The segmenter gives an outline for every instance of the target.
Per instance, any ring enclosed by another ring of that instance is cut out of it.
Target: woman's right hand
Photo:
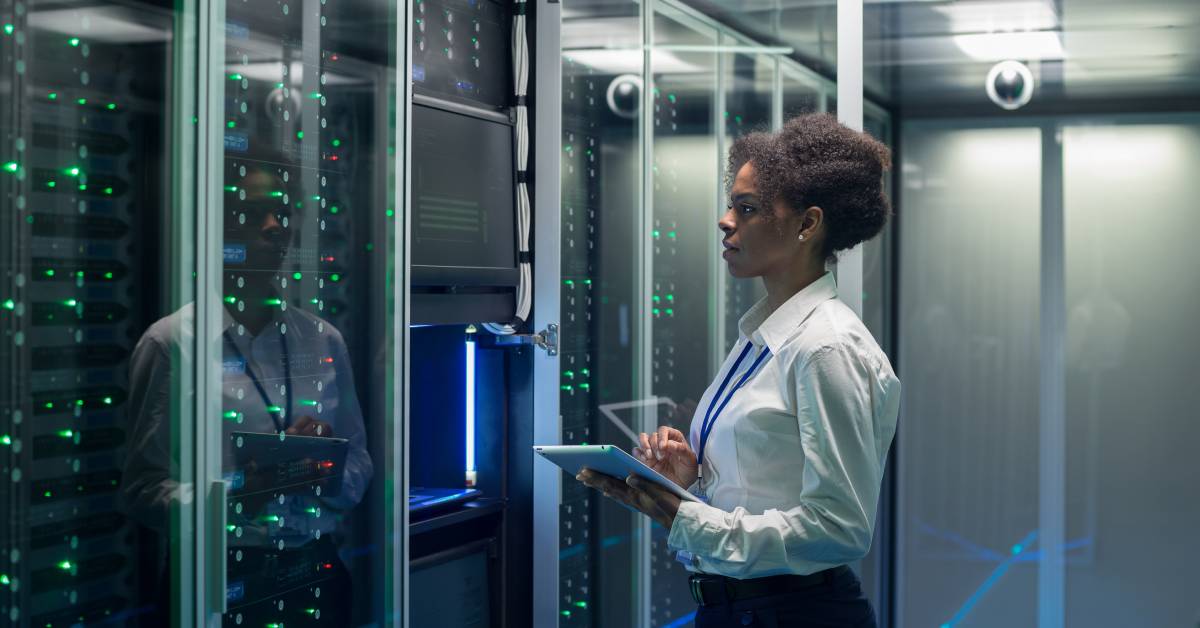
[[[633,453],[640,461],[685,489],[689,488],[696,480],[698,473],[696,456],[690,447],[684,434],[677,429],[662,425],[654,434],[641,433],[639,437],[641,446],[634,448]]]

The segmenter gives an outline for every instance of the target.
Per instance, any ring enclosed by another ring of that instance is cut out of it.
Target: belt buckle
[[[689,580],[690,591],[695,602],[701,606],[705,606],[706,602],[704,598],[703,592],[699,578],[693,575]]]

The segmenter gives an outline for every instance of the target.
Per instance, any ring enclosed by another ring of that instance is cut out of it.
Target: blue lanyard
[[[740,365],[749,353],[754,344],[748,342],[743,350],[727,373],[717,391],[712,398],[704,419],[702,422],[697,456],[698,472],[698,481],[703,482],[703,466],[706,444],[716,420],[736,392],[742,387],[763,361],[771,355],[769,348],[765,346],[750,367],[729,391],[720,404],[716,405]]]
[[[249,362],[237,346],[227,329],[223,334],[232,350],[245,366],[245,371],[252,381],[264,402],[268,414],[279,431],[285,430],[290,424],[290,413],[292,405],[292,385],[290,373],[290,362],[287,342],[285,337],[281,335],[280,340],[282,347],[282,361],[284,372],[285,407],[277,411],[272,411],[273,404],[264,387],[254,372]]]

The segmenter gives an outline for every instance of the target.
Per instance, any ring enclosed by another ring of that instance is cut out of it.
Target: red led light
[[[332,357],[323,357],[325,358],[321,358],[321,362],[328,364],[332,364],[334,360]]]
[[[335,261],[336,258],[333,256],[325,256],[320,258],[322,262],[331,262]]]
[[[331,55],[331,59],[332,61],[336,61],[340,58],[339,57],[336,53]]]
[[[334,461],[325,460],[318,463],[319,468],[329,470],[327,469],[332,469],[335,465]]]
[[[336,161],[340,158],[336,155],[333,155],[329,157],[331,161]]]
[[[330,563],[323,563],[323,568],[327,570],[331,570],[334,566]]]

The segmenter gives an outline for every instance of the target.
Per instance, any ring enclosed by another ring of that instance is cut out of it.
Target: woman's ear
[[[805,241],[810,241],[814,239],[820,231],[823,223],[823,210],[817,206],[809,206],[801,216],[798,234],[798,239]]]

